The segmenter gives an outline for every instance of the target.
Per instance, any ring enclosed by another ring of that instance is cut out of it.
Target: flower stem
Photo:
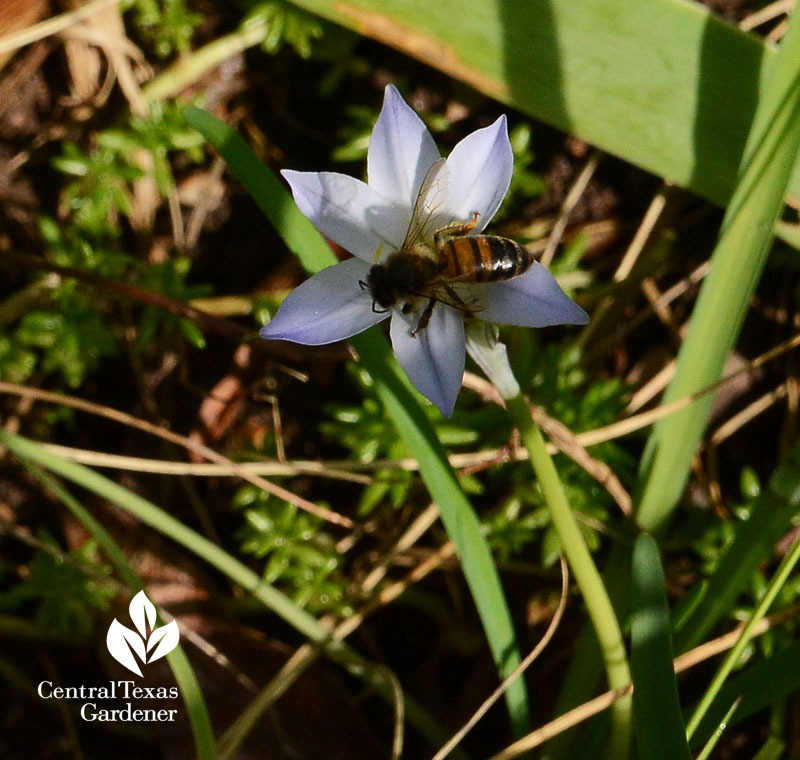
[[[547,451],[543,436],[533,420],[528,403],[521,393],[505,401],[510,417],[520,433],[550,512],[553,524],[558,534],[572,573],[581,592],[601,648],[610,689],[618,689],[626,686],[632,681],[621,630],[606,590],[571,509],[551,456]],[[625,697],[614,704],[609,757],[621,759],[627,757],[630,743],[631,709],[630,697]]]
[[[526,399],[520,393],[506,401],[509,416],[518,429],[529,455],[556,530],[571,570],[587,608],[602,651],[610,689],[618,689],[630,684],[631,675],[621,631],[610,600],[568,501],[562,484],[539,429],[534,421]],[[630,696],[614,702],[609,758],[627,758],[630,741]]]
[[[607,592],[568,502],[564,489],[540,431],[533,419],[530,408],[520,389],[509,363],[505,346],[498,341],[496,327],[476,320],[466,324],[467,350],[488,377],[504,400],[511,420],[518,429],[529,456],[572,573],[581,592],[602,651],[609,687],[614,690],[628,686],[632,680],[621,630]],[[627,696],[614,702],[608,756],[614,760],[624,760],[628,757],[631,740],[631,697]]]

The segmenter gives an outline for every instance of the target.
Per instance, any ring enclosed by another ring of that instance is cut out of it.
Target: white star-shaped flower
[[[371,267],[384,262],[404,244],[422,182],[440,156],[428,129],[391,84],[386,88],[383,108],[372,133],[368,153],[368,184],[340,173],[283,171],[299,208],[323,234],[353,254],[352,258],[320,271],[288,295],[272,321],[261,330],[262,337],[319,346],[348,338],[391,316],[390,334],[395,354],[414,385],[447,416],[451,416],[462,381],[465,361],[465,312],[451,305],[454,299],[436,300],[427,326],[419,330],[420,317],[430,298],[402,299],[388,311],[377,307],[367,283]],[[431,239],[422,242],[434,253],[433,233],[449,224],[476,222],[468,234],[479,235],[496,212],[508,190],[513,170],[513,155],[503,115],[493,125],[473,132],[456,145],[443,166],[447,179],[438,189],[435,224],[426,226]],[[458,285],[460,295],[470,304],[469,315],[491,323],[538,327],[560,324],[586,324],[589,316],[565,294],[546,268],[535,261],[523,274],[501,281]]]

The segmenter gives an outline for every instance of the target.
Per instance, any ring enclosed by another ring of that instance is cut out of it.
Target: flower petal
[[[295,201],[300,209],[322,233],[351,253],[370,263],[374,261],[376,253],[381,247],[397,248],[402,244],[408,223],[408,211],[395,208],[392,203],[361,181],[346,175],[330,172],[300,172],[292,170],[284,170],[280,173],[290,185]]]
[[[476,211],[480,214],[473,235],[481,232],[495,214],[508,190],[513,172],[513,154],[508,135],[505,115],[501,116],[490,126],[473,132],[458,143],[448,157],[447,162],[450,173],[450,197],[448,208],[456,219],[468,221]]]
[[[369,266],[355,257],[320,271],[289,294],[282,304],[272,321],[261,330],[261,338],[285,340],[308,345],[321,345],[348,338],[385,319],[389,313],[375,313],[372,308],[372,297],[368,290],[363,290],[358,282],[366,279]]]
[[[384,196],[410,211],[427,169],[441,157],[434,141],[421,119],[405,102],[396,88],[389,84],[385,90],[384,104],[371,136],[368,154],[368,180],[370,186]]]
[[[541,263],[535,262],[531,268],[523,274],[505,282],[488,283],[481,286],[486,306],[476,314],[481,320],[502,324],[536,327],[542,327],[561,324],[586,324],[590,320],[585,311],[574,302],[560,287],[551,273]]]
[[[416,388],[427,398],[438,407],[444,416],[451,417],[456,399],[461,386],[465,362],[465,341],[463,315],[451,307],[438,303],[435,308],[429,324],[414,338],[410,332],[417,327],[419,315],[404,316],[399,310],[393,314],[391,324],[391,337],[395,353],[399,362]]]

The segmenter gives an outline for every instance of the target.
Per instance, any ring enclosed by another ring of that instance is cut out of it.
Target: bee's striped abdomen
[[[479,235],[477,236],[459,236],[450,238],[444,241],[441,246],[442,278],[450,280],[459,280],[463,282],[486,282],[510,279],[527,271],[535,260],[528,250],[509,239],[492,236]]]

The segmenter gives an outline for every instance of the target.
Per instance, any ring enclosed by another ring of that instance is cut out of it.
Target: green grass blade
[[[725,731],[733,715],[737,709],[740,703],[740,699],[736,699],[730,707],[725,715],[716,728],[714,732],[697,756],[695,760],[708,760],[708,759]]]
[[[670,632],[670,621],[663,571],[656,542],[648,534],[642,534],[635,542],[633,557],[633,601],[631,667],[634,686],[633,701],[634,724],[639,758],[643,760],[688,760],[691,756],[686,741],[686,733],[682,718],[674,670]]]
[[[201,688],[182,646],[178,645],[166,657],[185,705],[193,737],[196,757],[200,760],[212,760],[216,757],[214,733]],[[124,583],[135,593],[145,586],[118,544],[99,522],[51,475],[39,466],[30,464],[23,460],[28,468],[65,506],[86,529],[104,551]]]
[[[676,0],[446,0],[434,3],[427,0],[292,0],[296,5],[364,35],[374,38],[426,63],[527,114],[580,137],[599,148],[721,204],[726,204],[733,190],[750,120],[763,90],[765,64],[775,57],[774,47],[714,16],[699,3]],[[800,196],[800,172],[796,171],[790,191]]]
[[[724,220],[722,236],[712,256],[712,268],[703,285],[693,313],[688,334],[679,352],[676,373],[662,403],[668,403],[714,383],[720,378],[727,357],[734,346],[769,249],[774,225],[783,204],[783,198],[800,142],[800,21],[793,17],[777,55],[770,65],[763,95],[757,111],[744,156],[743,170]],[[685,409],[660,422],[650,436],[640,472],[644,486],[637,515],[640,527],[655,532],[665,524],[685,487],[693,457],[702,436],[714,399],[709,393]]]
[[[675,636],[676,651],[683,652],[697,645],[709,634],[716,623],[733,608],[739,595],[746,587],[760,565],[771,557],[776,543],[788,531],[792,520],[800,511],[800,441],[792,449],[786,461],[775,470],[767,486],[756,499],[749,520],[737,526],[736,536],[709,581],[704,595]]]
[[[378,391],[401,437],[420,464],[420,473],[432,497],[438,504],[444,525],[459,554],[463,571],[482,621],[492,653],[502,678],[508,675],[520,661],[512,622],[498,574],[480,524],[462,491],[433,428],[420,406],[419,396],[413,391],[380,332],[375,329],[349,339],[377,385]],[[301,261],[307,271],[313,273],[336,261],[321,236],[295,205],[288,192],[267,167],[263,166],[243,140],[226,124],[212,115],[191,107],[187,112],[187,118],[219,152]],[[528,701],[524,681],[518,678],[507,690],[506,698],[515,732],[522,733],[529,723]]]
[[[800,689],[800,668],[796,667],[800,659],[800,642],[796,642],[778,651],[769,658],[747,668],[728,681],[722,689],[697,729],[690,742],[693,747],[701,746],[706,743],[724,717],[730,706],[737,698],[741,697],[741,701],[730,721],[729,725],[734,726],[763,710],[778,703]]]

